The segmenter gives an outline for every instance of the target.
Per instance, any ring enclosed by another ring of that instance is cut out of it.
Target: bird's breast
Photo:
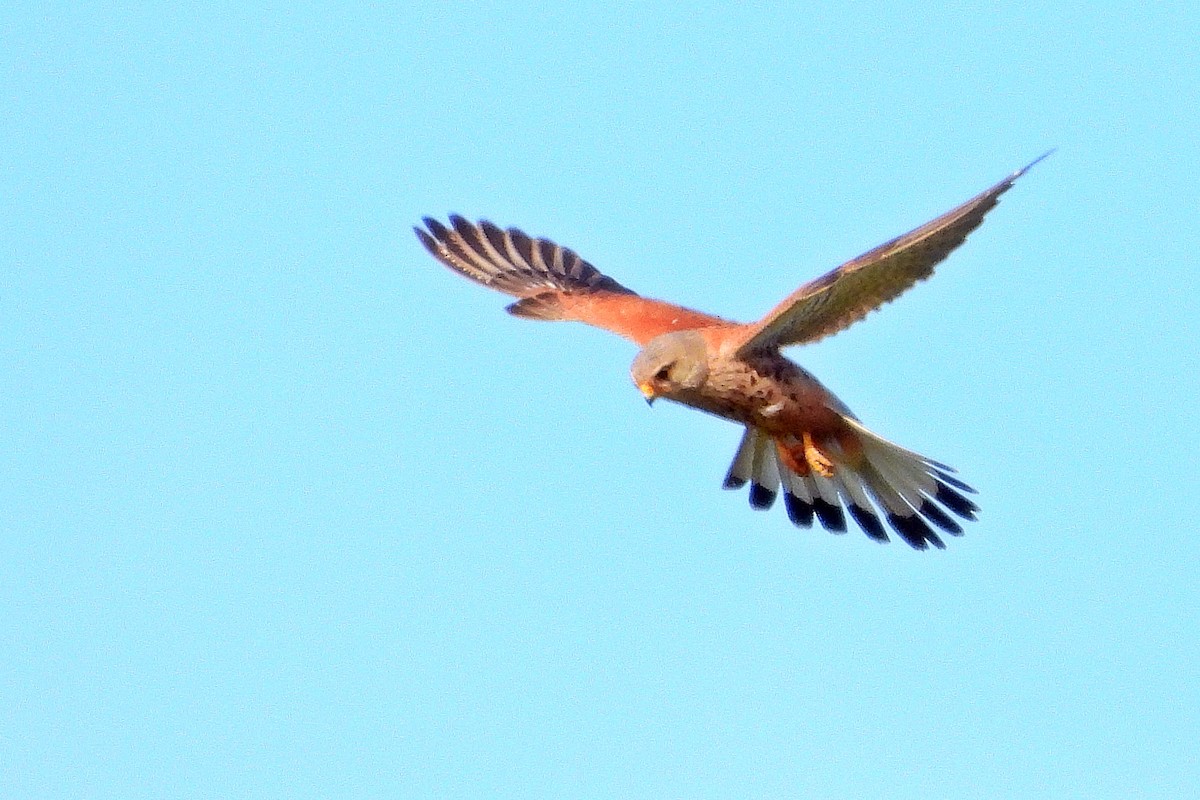
[[[754,358],[719,361],[710,365],[709,378],[697,399],[706,405],[705,409],[738,422],[781,434],[797,433],[804,430],[815,431],[837,426],[840,422],[839,409],[843,406],[816,378],[798,365],[779,355]]]

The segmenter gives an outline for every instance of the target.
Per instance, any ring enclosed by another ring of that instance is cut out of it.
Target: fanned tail
[[[946,510],[965,520],[974,520],[979,507],[964,495],[975,491],[951,474],[952,468],[881,438],[847,415],[842,417],[846,427],[839,435],[815,439],[808,437],[779,440],[759,428],[747,427],[723,486],[731,490],[750,484],[750,505],[757,509],[770,508],[782,488],[788,517],[796,526],[811,527],[815,519],[824,529],[837,533],[846,532],[846,511],[872,540],[887,542],[889,537],[883,522],[913,548],[946,547],[938,531],[957,536],[962,534],[963,528]]]

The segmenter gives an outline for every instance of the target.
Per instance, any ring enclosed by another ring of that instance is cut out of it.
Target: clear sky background
[[[1200,586],[1197,257],[1200,250],[1200,16],[1188,3],[966,5],[817,3],[761,9],[671,3],[265,5],[8,3],[0,16],[0,789],[4,798],[517,798],[1182,797],[1200,795]],[[501,312],[506,298],[464,281],[428,258],[410,231],[421,216],[461,212],[557,239],[634,289],[737,319],[754,319],[802,282],[968,198],[1051,147],[1059,151],[1022,179],[937,277],[840,336],[792,353],[882,435],[954,465],[980,490],[981,518],[941,553],[792,528],[781,507],[762,514],[719,486],[740,434],[736,426],[665,403],[648,409],[627,377],[632,345],[585,326],[517,321]]]

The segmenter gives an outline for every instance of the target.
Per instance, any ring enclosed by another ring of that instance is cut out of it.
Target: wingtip
[[[413,226],[413,230],[418,239],[427,251],[436,256],[438,255],[438,246],[436,241],[425,228],[418,226]],[[425,224],[428,226],[432,220],[425,218]]]
[[[449,232],[445,225],[437,219],[433,217],[425,216],[422,220],[432,238],[440,241],[445,239]]]
[[[1053,147],[1048,150],[1012,174],[1010,179],[1015,180],[1023,175],[1039,163],[1044,160],[1057,151],[1058,147]]]

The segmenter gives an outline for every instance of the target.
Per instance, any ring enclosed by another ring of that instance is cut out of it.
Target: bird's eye
[[[661,368],[655,375],[655,379],[661,381],[665,381],[669,379],[670,369],[671,369],[670,365]]]

